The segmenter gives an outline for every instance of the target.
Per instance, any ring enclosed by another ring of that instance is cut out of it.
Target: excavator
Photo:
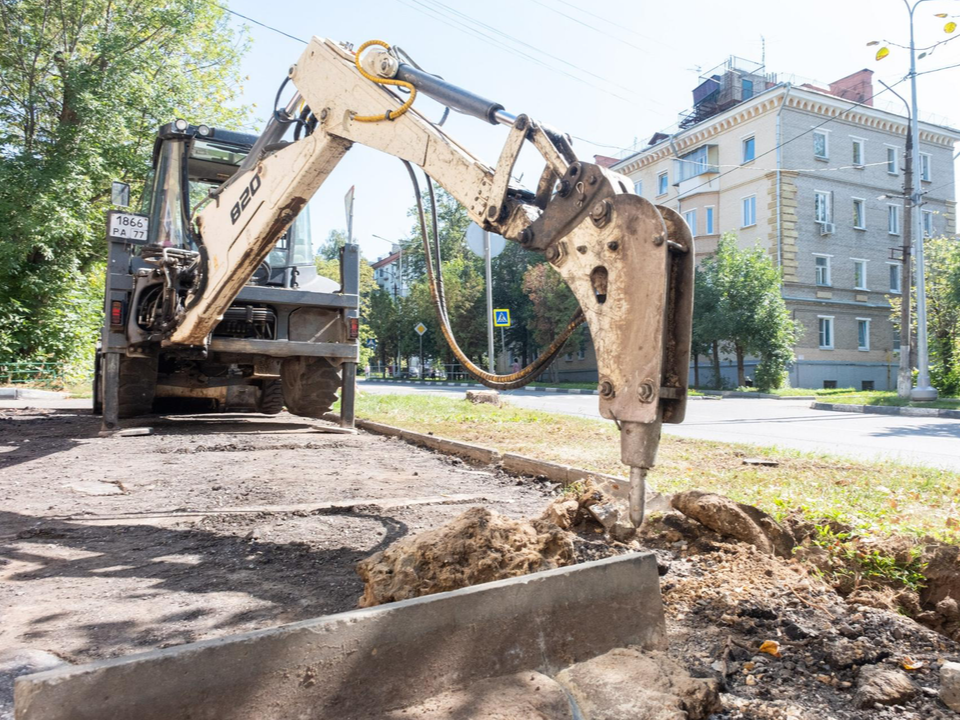
[[[238,306],[239,298],[257,296],[249,285],[284,238],[289,237],[308,202],[353,144],[361,144],[399,158],[408,169],[415,190],[431,294],[444,337],[463,366],[484,385],[501,391],[522,387],[543,372],[578,325],[586,321],[597,353],[600,414],[616,423],[621,433],[621,459],[630,469],[630,519],[636,527],[643,521],[646,474],[655,462],[662,424],[682,422],[686,405],[693,297],[694,240],[683,219],[673,210],[636,196],[627,177],[576,156],[569,136],[525,114],[513,115],[500,105],[424,71],[401,50],[375,39],[353,51],[351,46],[314,36],[280,87],[273,116],[223,182],[210,186],[206,197],[181,212],[190,219],[179,242],[148,243],[140,251],[151,267],[138,273],[154,286],[153,292],[130,295],[128,317],[147,317],[138,303],[150,297],[149,325],[136,350],[110,353],[102,366],[99,395],[106,427],[117,427],[122,358],[153,349],[200,363],[217,351],[257,347],[269,354],[267,340],[218,338],[217,328],[231,318],[257,324],[250,304]],[[425,213],[415,166],[422,171],[430,199],[437,183],[450,193],[482,228],[544,255],[574,293],[580,307],[550,347],[527,367],[507,375],[490,374],[476,365],[460,350],[449,324],[440,266],[436,213]],[[420,92],[452,110],[507,129],[502,151],[494,166],[479,160],[414,106]],[[304,405],[297,397],[309,380],[286,350],[281,364],[264,354],[266,370],[250,374],[266,393],[270,381],[282,376],[283,398],[291,412]],[[341,347],[355,338],[356,312],[327,324],[344,325],[325,346],[343,368],[343,414],[352,418],[355,349]],[[511,172],[525,143],[531,144],[545,162],[535,190],[517,186]],[[169,132],[205,134],[180,120]],[[296,90],[283,107],[277,107],[287,82]],[[229,135],[206,127],[211,140]],[[107,313],[115,311],[108,296]]]

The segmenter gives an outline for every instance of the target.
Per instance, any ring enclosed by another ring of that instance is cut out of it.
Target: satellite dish
[[[473,253],[482,258],[485,256],[484,251],[484,230],[474,222],[471,222],[466,231],[466,241],[469,248]],[[501,236],[494,233],[489,233],[490,247],[491,257],[495,257],[502,253],[506,245],[506,240]]]

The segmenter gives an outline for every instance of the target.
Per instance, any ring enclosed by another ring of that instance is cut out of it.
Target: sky
[[[590,162],[595,153],[614,155],[675,124],[679,113],[689,108],[700,75],[733,55],[761,63],[781,81],[827,83],[866,67],[875,71],[874,92],[882,91],[878,79],[893,85],[909,71],[909,52],[892,44],[887,58],[876,62],[872,40],[909,44],[908,16],[903,0],[805,0],[801,3],[764,0],[673,0],[669,2],[644,0],[370,0],[363,2],[220,0],[233,11],[302,39],[314,35],[359,45],[370,38],[401,46],[423,69],[499,103],[513,114],[523,113],[571,134],[577,155]],[[407,213],[415,198],[406,171],[396,158],[355,144],[311,201],[314,244],[321,242],[332,229],[346,229],[343,195],[355,185],[354,235],[367,259],[389,253],[390,242],[409,235],[413,222]],[[255,131],[262,128],[288,67],[298,59],[304,44],[235,16],[232,22],[246,27],[253,43],[241,66],[245,81],[240,102],[255,106]],[[919,76],[918,93],[921,120],[960,127],[959,67]],[[443,129],[488,165],[494,165],[509,130],[452,112]],[[916,10],[915,29],[918,48],[947,38],[938,11],[960,16],[960,0],[926,0]],[[960,63],[960,40],[942,45],[918,63],[918,73]],[[527,187],[535,185],[543,164],[531,146],[521,157],[513,174]],[[875,98],[875,106],[903,113],[903,104],[888,91]],[[439,119],[443,109],[421,95],[414,105],[429,118]],[[909,100],[909,82],[895,88]]]

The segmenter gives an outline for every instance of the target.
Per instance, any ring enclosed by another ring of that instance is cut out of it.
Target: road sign
[[[415,331],[421,336],[427,331],[427,327],[421,322],[422,323],[418,323],[415,327]]]
[[[510,311],[509,309],[494,309],[494,326],[499,327],[511,327]]]
[[[484,241],[484,232],[482,228],[475,223],[471,223],[468,227],[466,233],[466,241],[470,250],[479,257],[485,258]],[[490,252],[491,258],[499,255],[505,248],[506,241],[502,236],[492,233],[488,233],[490,245]]]

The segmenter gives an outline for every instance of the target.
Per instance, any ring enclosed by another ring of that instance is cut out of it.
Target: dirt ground
[[[404,536],[444,524],[471,506],[482,505],[517,518],[541,513],[547,492],[536,482],[525,483],[381,436],[319,433],[320,423],[292,416],[233,415],[149,418],[152,436],[99,438],[99,420],[85,410],[0,409],[0,651],[21,648],[42,650],[76,663],[236,633],[355,608],[363,589],[355,563]]]
[[[321,432],[321,425],[291,416],[206,416],[150,418],[154,435],[100,439],[98,421],[85,410],[0,409],[0,720],[10,717],[9,683],[3,686],[3,651],[40,651],[76,663],[236,633],[355,608],[363,590],[355,564],[401,538],[446,524],[470,507],[483,506],[515,518],[539,517],[553,494],[548,484],[514,478],[381,437]],[[578,562],[645,547],[657,553],[670,640],[669,656],[696,677],[718,680],[723,709],[713,720],[945,720],[956,716],[938,700],[940,663],[960,659],[958,644],[902,615],[843,598],[796,559],[782,560],[718,535],[674,512],[649,521],[637,543],[612,543],[597,526],[579,527],[575,541]],[[906,693],[880,701],[859,689],[866,678],[879,671],[900,676]]]

